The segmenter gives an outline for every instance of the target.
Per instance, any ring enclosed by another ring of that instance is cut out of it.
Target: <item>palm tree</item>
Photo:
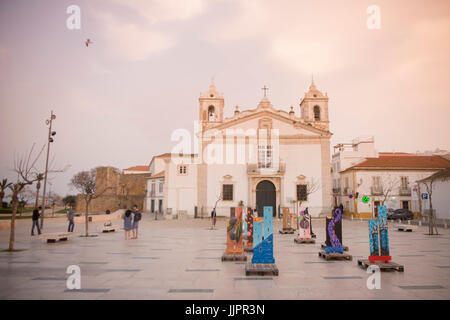
[[[37,209],[38,205],[39,191],[40,190],[41,184],[40,182],[44,179],[44,174],[42,173],[38,173],[36,176],[36,182],[37,180],[36,189],[36,195],[35,206]]]
[[[5,194],[5,190],[11,186],[12,186],[12,183],[8,183],[7,179],[3,179],[0,184],[0,209],[3,205],[3,199]]]

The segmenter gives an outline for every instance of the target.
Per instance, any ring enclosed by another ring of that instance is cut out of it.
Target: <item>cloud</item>
[[[333,51],[333,46],[326,42],[320,41],[300,42],[287,36],[288,37],[282,37],[272,40],[269,47],[268,57],[287,67],[293,68],[308,74],[321,73],[330,71],[334,68],[333,61],[330,57],[329,53]]]
[[[350,30],[355,37],[361,38],[361,30],[365,31],[361,22],[365,17],[365,11],[354,11],[355,19],[346,19],[342,17],[347,13],[342,7],[334,3],[316,3],[308,5],[299,2],[285,1],[271,1],[250,0],[246,1],[232,1],[226,2],[234,7],[235,15],[213,26],[207,33],[205,40],[214,43],[219,43],[225,41],[247,40],[251,42],[257,41],[261,46],[264,54],[268,60],[287,68],[308,73],[313,73],[330,71],[352,61],[352,54],[349,50],[351,38],[341,36]],[[310,12],[320,12],[319,16]]]
[[[116,3],[133,9],[148,20],[148,22],[153,23],[190,19],[199,15],[204,12],[206,5],[204,0],[137,0],[114,0]]]
[[[130,9],[136,14],[144,18],[144,20],[126,18],[121,14],[122,10],[117,12],[111,11],[105,11],[104,7],[97,6],[93,6],[93,14],[101,24],[102,30],[101,34],[105,35],[104,40],[108,48],[108,54],[117,59],[129,61],[143,61],[155,54],[161,53],[175,45],[176,41],[176,37],[165,32],[161,31],[163,26],[157,25],[163,23],[181,21],[187,20],[196,17],[203,13],[206,7],[205,0],[154,0],[150,1],[146,0],[113,0],[120,6]]]
[[[162,33],[155,30],[149,26],[141,25],[131,22],[123,22],[111,13],[107,13],[99,11],[95,11],[95,15],[101,23],[101,27],[104,29],[101,34],[105,35],[103,39],[107,46],[107,54],[117,59],[129,61],[141,61],[145,60],[151,56],[162,52],[172,47],[175,41],[168,35]],[[97,40],[97,43],[102,42]]]

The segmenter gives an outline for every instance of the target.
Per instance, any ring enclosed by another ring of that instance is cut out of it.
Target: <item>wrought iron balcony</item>
[[[262,165],[262,164],[251,163],[247,164],[247,174],[268,174],[266,175],[275,174],[284,174],[286,169],[286,165],[285,162],[280,160],[279,163],[278,168],[273,167],[273,163],[268,166],[267,164]]]
[[[400,187],[399,190],[399,195],[404,196],[410,196],[411,194],[411,189],[409,188]]]
[[[371,189],[371,194],[374,195],[382,195],[383,193],[383,188],[380,186],[372,186]]]

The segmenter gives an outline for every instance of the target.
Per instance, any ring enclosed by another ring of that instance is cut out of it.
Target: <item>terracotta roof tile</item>
[[[124,171],[150,171],[149,166],[135,166],[133,167],[129,167],[131,168],[124,169]]]
[[[409,154],[400,154],[400,155],[392,153],[380,153],[378,158],[368,158],[360,163],[349,168],[344,171],[352,169],[373,168],[381,168],[424,169],[442,169],[450,167],[450,161],[447,160],[439,156],[428,156]]]

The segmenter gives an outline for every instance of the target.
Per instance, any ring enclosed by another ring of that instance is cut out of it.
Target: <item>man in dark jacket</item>
[[[68,212],[67,210],[67,215],[69,223],[68,228],[68,232],[73,232],[74,228],[74,216],[75,214],[73,209],[70,205]]]
[[[41,233],[39,225],[39,219],[42,207],[38,207],[40,208],[36,208],[33,210],[32,219],[32,226],[31,235],[34,236],[34,229],[36,225],[38,232],[39,236]]]

